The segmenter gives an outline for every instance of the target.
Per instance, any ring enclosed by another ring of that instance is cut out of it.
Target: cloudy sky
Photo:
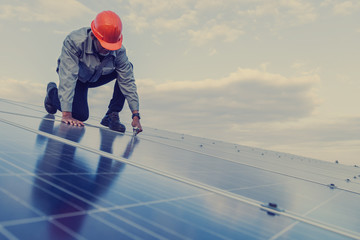
[[[360,78],[359,64],[360,60],[360,0],[204,0],[110,0],[106,1],[84,0],[64,0],[60,1],[40,0],[0,0],[1,62],[0,87],[0,97],[42,105],[47,81],[59,82],[55,70],[63,39],[73,30],[90,25],[97,13],[103,10],[112,10],[119,14],[123,22],[124,45],[133,64],[140,97],[142,123],[146,130],[146,126],[230,142],[330,161],[360,165]],[[90,91],[91,115],[100,117],[104,114],[112,93],[112,84]],[[130,121],[130,113],[127,107],[121,116],[124,121]]]

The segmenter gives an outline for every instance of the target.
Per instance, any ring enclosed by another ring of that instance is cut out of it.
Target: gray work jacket
[[[123,93],[129,105],[130,111],[139,110],[139,101],[133,71],[133,67],[126,54],[126,50],[123,45],[119,50],[113,51],[101,61],[100,60],[93,46],[93,41],[90,28],[82,28],[72,32],[65,38],[60,56],[58,60],[58,66],[57,70],[59,77],[59,86],[58,93],[62,111],[72,112],[72,105],[75,91],[76,81],[87,82],[96,82],[101,75],[105,75],[115,71],[117,72],[117,80],[119,84],[121,92]]]

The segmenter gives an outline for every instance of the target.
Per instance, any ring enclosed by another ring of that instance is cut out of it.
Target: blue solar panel
[[[360,181],[354,177],[360,174],[358,168],[254,148],[148,128],[135,138],[130,131],[123,134],[114,132],[100,126],[96,118],[90,119],[85,127],[75,127],[60,123],[60,117],[46,114],[41,106],[34,106],[2,99],[0,103],[0,239],[199,239],[347,239],[360,238],[360,209],[358,205],[360,198]]]

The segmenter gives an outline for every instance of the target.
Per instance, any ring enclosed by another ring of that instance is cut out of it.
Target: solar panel
[[[91,118],[84,128],[61,124],[59,115],[47,115],[42,107],[1,99],[0,104],[0,239],[200,239],[360,239],[360,209],[358,205],[360,198],[360,171],[357,167],[325,162],[293,155],[165,131],[146,127],[144,132],[134,138],[131,131],[121,134],[102,127],[96,117]]]

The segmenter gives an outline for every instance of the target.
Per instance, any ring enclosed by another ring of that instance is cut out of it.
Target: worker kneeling
[[[139,106],[139,100],[133,72],[133,66],[126,55],[126,51],[123,45],[122,24],[120,17],[115,13],[111,11],[103,11],[97,15],[92,22],[90,27],[81,28],[72,32],[65,38],[60,56],[58,60],[57,72],[59,76],[59,89],[54,82],[48,83],[44,105],[48,113],[55,114],[58,110],[62,112],[62,122],[77,126],[82,126],[89,116],[88,97],[88,89],[100,86],[115,80],[113,95],[104,118],[102,119],[101,124],[108,127],[113,130],[121,132],[125,132],[125,126],[120,122],[119,115],[123,108],[126,99],[132,114],[132,126],[141,132],[142,128],[140,123]]]

